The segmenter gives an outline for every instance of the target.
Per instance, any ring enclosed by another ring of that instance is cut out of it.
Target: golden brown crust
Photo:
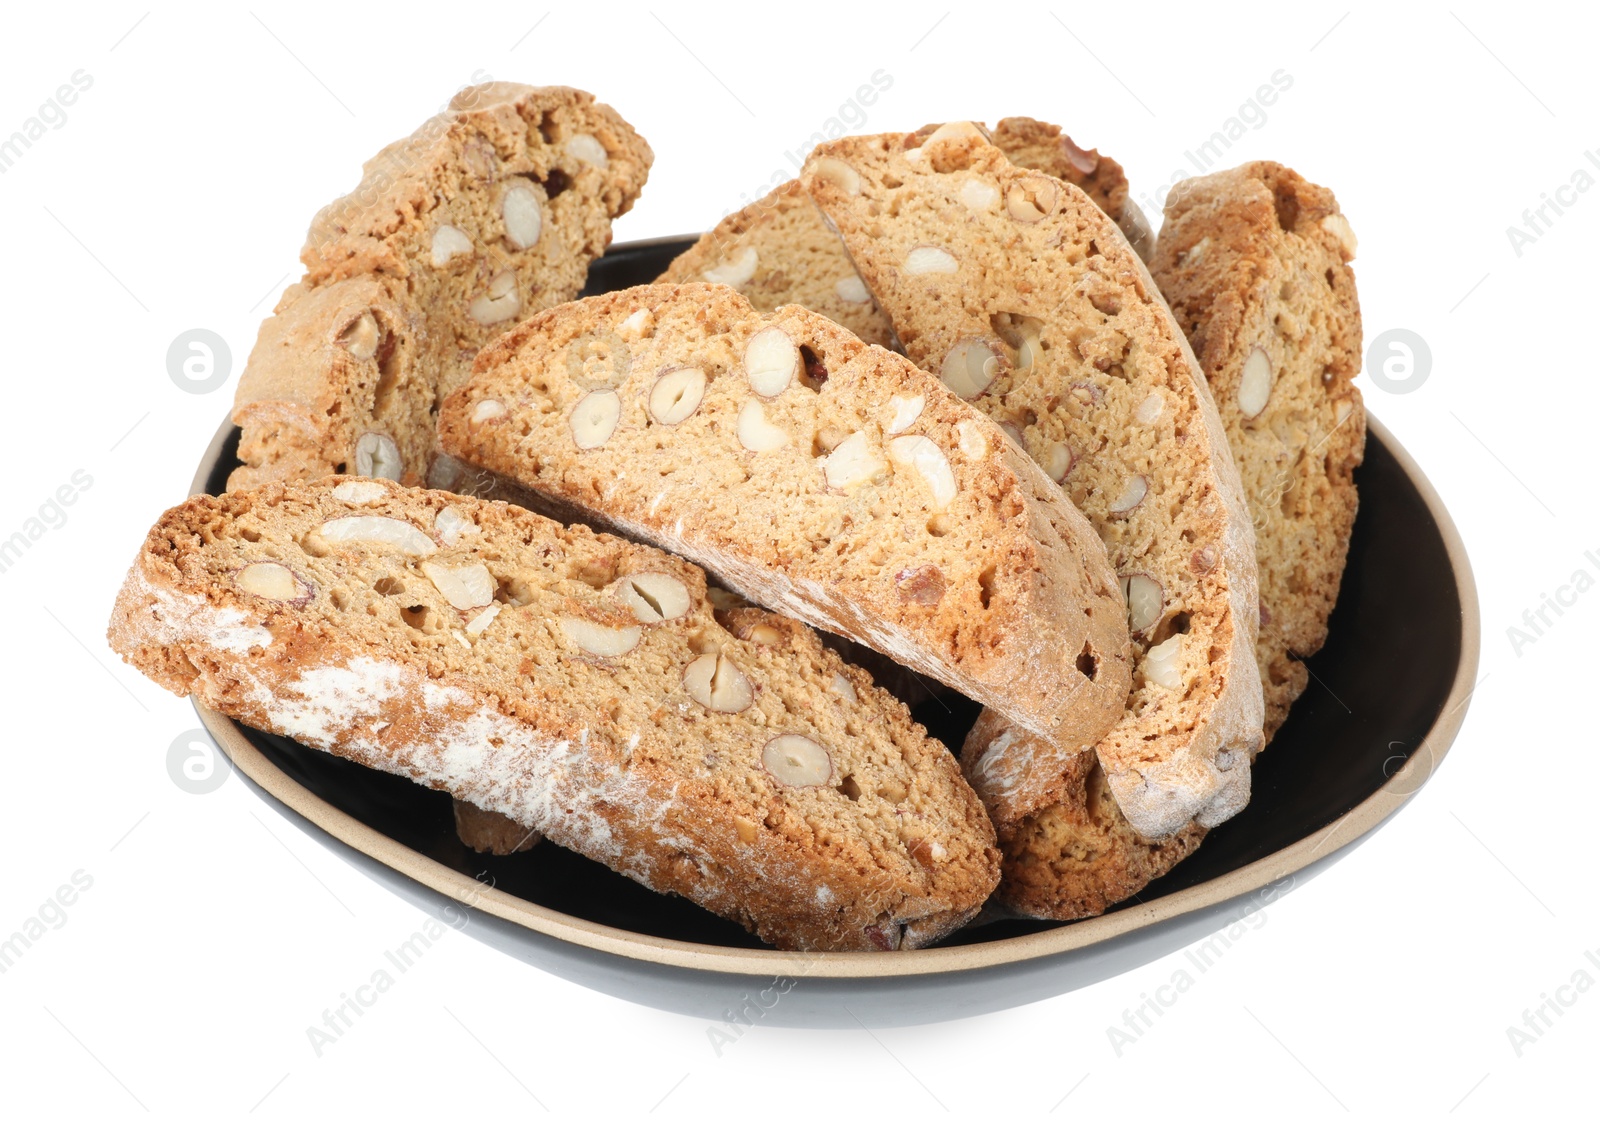
[[[554,523],[507,505],[366,480],[334,479],[192,499],[168,512],[153,528],[116,602],[108,637],[120,655],[158,682],[252,726],[421,782],[508,817],[660,891],[682,894],[787,948],[840,949],[906,948],[938,938],[976,913],[999,876],[992,830],[949,753],[910,719],[909,713],[795,622],[752,608],[718,623],[698,569],[650,548]],[[696,701],[685,677],[688,663],[718,653],[748,682],[752,701],[741,711],[719,711]],[[766,744],[780,734],[799,734],[819,747],[825,783],[780,780]],[[681,583],[688,608],[650,624],[619,586],[647,573]],[[486,607],[458,610],[441,573],[482,567],[495,592],[488,623],[473,632]],[[600,637],[635,636],[634,647],[607,655],[581,646]]]
[[[1354,381],[1362,362],[1362,330],[1355,280],[1349,265],[1355,242],[1332,194],[1279,164],[1259,162],[1185,182],[1172,193],[1152,270],[1208,379],[1242,476],[1256,531],[1260,575],[1261,629],[1256,650],[1266,696],[1266,734],[1271,738],[1308,682],[1303,660],[1321,649],[1342,576],[1357,507],[1353,472],[1363,458],[1366,413]],[[1246,363],[1259,348],[1271,374],[1270,396],[1242,384]]]
[[[728,286],[645,286],[586,299],[546,313],[509,334],[481,356],[473,381],[440,410],[440,438],[446,452],[581,508],[618,528],[706,565],[731,589],[856,640],[988,704],[1074,753],[1091,746],[1119,716],[1128,681],[1121,597],[1096,534],[1049,480],[994,424],[901,357],[863,344],[831,321],[794,305],[764,316]],[[754,387],[745,349],[756,339],[780,341],[792,373],[769,395]],[[685,416],[664,421],[653,405],[669,374],[687,371],[698,380]],[[611,419],[598,444],[580,448],[576,428],[602,398]],[[745,425],[752,415],[775,437],[773,449],[748,445]]]

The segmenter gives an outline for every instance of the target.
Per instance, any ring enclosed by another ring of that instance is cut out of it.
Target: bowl
[[[1062,993],[1161,957],[1241,919],[1299,887],[1367,839],[1434,775],[1462,723],[1475,681],[1479,647],[1479,613],[1470,567],[1458,533],[1426,477],[1380,422],[1370,418],[1365,461],[1356,473],[1361,505],[1327,645],[1308,661],[1311,685],[1254,769],[1252,802],[1173,871],[1100,917],[1065,923],[1000,918],[968,926],[932,948],[896,953],[789,953],[767,948],[741,928],[678,897],[659,895],[576,854],[547,843],[509,858],[478,855],[458,842],[448,795],[249,728],[197,705],[203,724],[249,785],[303,831],[394,892],[477,938],[531,964],[605,993],[722,1024],[731,1016],[775,1026],[895,1026],[980,1014]],[[586,295],[652,281],[693,238],[670,238],[616,245],[592,266]],[[238,429],[225,422],[201,460],[192,491],[219,492],[237,461]],[[914,716],[947,745],[958,747],[978,708],[935,701],[919,704]]]

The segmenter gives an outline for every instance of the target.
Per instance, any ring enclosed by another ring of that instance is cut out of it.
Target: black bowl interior
[[[1326,646],[1307,663],[1313,680],[1269,749],[1255,764],[1252,803],[1239,815],[1213,831],[1200,851],[1118,910],[1209,881],[1323,830],[1379,789],[1416,749],[1445,706],[1462,654],[1462,606],[1443,538],[1422,497],[1390,450],[1372,436],[1357,478],[1361,499],[1347,570]],[[739,927],[677,897],[656,894],[602,866],[548,843],[512,857],[481,856],[462,846],[455,834],[447,795],[248,728],[244,733],[274,764],[318,797],[400,843],[462,873],[489,880],[501,890],[575,917],[644,935],[728,947],[760,948],[762,944]],[[593,265],[586,295],[651,282],[690,239],[619,246]],[[915,717],[948,746],[959,747],[977,712],[977,704],[931,700],[914,706]],[[945,940],[950,945],[992,941],[1072,923],[1007,920],[969,927]],[[219,492],[237,462],[235,430],[208,482],[208,491]]]

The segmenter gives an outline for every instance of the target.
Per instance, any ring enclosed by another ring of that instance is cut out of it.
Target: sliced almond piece
[[[1055,210],[1060,194],[1055,182],[1046,176],[1031,174],[1015,179],[1006,189],[1006,202],[1007,214],[1014,220],[1024,223],[1036,223]]]
[[[684,616],[691,607],[692,599],[684,583],[672,575],[656,572],[647,572],[623,576],[617,581],[615,589],[619,599],[631,609],[637,619],[644,624],[654,624]]]
[[[569,155],[603,169],[608,168],[608,153],[603,144],[593,135],[585,133],[573,134],[565,143],[564,151]]]
[[[890,435],[901,433],[915,423],[920,416],[925,406],[925,397],[919,394],[908,398],[897,395],[892,396],[889,402],[891,417],[884,431]]]
[[[872,452],[864,432],[856,431],[840,442],[824,460],[824,475],[829,487],[848,491],[864,484],[881,480],[887,469],[887,464]]]
[[[955,499],[957,492],[956,481],[945,453],[928,437],[920,435],[907,435],[892,439],[888,446],[889,459],[896,464],[914,468],[922,477],[931,492],[934,511],[943,511]]]
[[[466,623],[465,632],[469,637],[476,637],[484,632],[503,609],[501,604],[490,604]]]
[[[1149,649],[1141,666],[1146,679],[1170,690],[1179,690],[1183,688],[1182,661],[1184,634],[1175,634],[1167,640]]]
[[[1148,479],[1142,474],[1138,474],[1128,479],[1120,495],[1111,505],[1109,510],[1112,515],[1123,515],[1130,512],[1141,504],[1148,493]]]
[[[369,312],[364,312],[347,326],[340,335],[338,342],[353,358],[364,361],[372,359],[376,354],[380,337],[380,332],[375,317]]]
[[[1357,239],[1352,227],[1342,214],[1334,213],[1324,217],[1320,225],[1326,231],[1334,235],[1339,243],[1345,261],[1352,260],[1356,255],[1358,246]]]
[[[752,452],[769,452],[783,447],[789,443],[789,433],[782,428],[767,421],[762,403],[755,399],[749,399],[741,407],[737,422],[737,436],[742,446]]]
[[[660,374],[650,390],[648,407],[653,420],[663,425],[677,425],[695,413],[703,398],[707,382],[705,372],[697,367],[679,367]]]
[[[686,667],[683,676],[683,684],[690,697],[710,711],[722,713],[737,713],[746,710],[753,701],[754,694],[750,681],[732,661],[720,652],[700,655]]]
[[[516,249],[527,250],[538,243],[542,231],[543,217],[540,199],[530,186],[519,184],[508,190],[502,200],[501,209],[507,238]]]
[[[491,279],[484,293],[474,298],[469,305],[469,314],[477,323],[486,326],[502,322],[516,316],[522,307],[515,272],[509,269],[502,271]]]
[[[453,546],[465,535],[477,534],[480,530],[474,521],[464,515],[456,507],[448,506],[437,512],[434,525],[435,532],[441,543],[447,546]]]
[[[849,679],[840,673],[835,673],[831,685],[831,692],[850,702],[856,702],[858,697],[854,686]]]
[[[1164,410],[1165,402],[1160,392],[1152,390],[1140,403],[1135,412],[1135,418],[1139,423],[1147,425],[1155,423],[1161,416]]]
[[[1120,584],[1128,609],[1130,629],[1136,633],[1145,633],[1160,620],[1164,609],[1164,591],[1160,582],[1145,573],[1135,573],[1120,578]]]
[[[1047,446],[1041,455],[1040,462],[1046,473],[1059,485],[1070,471],[1074,459],[1070,448],[1063,443],[1055,442]]]
[[[484,399],[475,404],[470,417],[470,423],[479,424],[498,418],[503,417],[508,413],[504,403],[497,399]]]
[[[970,338],[957,342],[946,355],[940,370],[942,381],[958,396],[970,400],[981,396],[999,375],[1001,368],[1000,354],[993,342],[979,338]]]
[[[990,181],[975,176],[967,179],[962,183],[959,192],[963,204],[973,211],[983,213],[993,211],[1000,200],[1000,189]]]
[[[793,787],[807,787],[827,784],[831,780],[833,771],[830,755],[820,744],[807,736],[796,734],[782,734],[768,741],[762,749],[762,763],[766,770],[779,782]]]
[[[652,311],[646,307],[634,311],[619,324],[617,330],[619,335],[625,340],[639,340],[649,327],[652,317]]]
[[[409,522],[391,517],[370,515],[338,517],[321,524],[320,533],[324,541],[333,544],[369,543],[387,546],[413,557],[424,557],[435,553],[436,545],[429,536]]]
[[[563,633],[569,643],[585,652],[598,657],[607,658],[624,655],[637,646],[641,635],[641,626],[614,627],[604,625],[581,617],[566,615],[561,617],[559,623]]]
[[[957,424],[960,449],[965,456],[974,461],[980,460],[987,456],[989,449],[988,440],[980,423],[972,419],[966,419]]]
[[[851,166],[835,158],[825,157],[811,162],[810,169],[812,175],[829,182],[847,194],[854,196],[860,193],[861,183],[860,176]]]
[[[480,562],[449,564],[429,559],[421,564],[422,571],[452,606],[460,611],[488,605],[493,602],[496,585],[493,577],[485,565]]]
[[[752,279],[757,267],[759,259],[757,251],[752,247],[744,247],[735,258],[724,261],[717,266],[703,271],[702,276],[706,281],[728,285],[736,288],[745,284]]]
[[[835,281],[834,290],[839,299],[849,304],[860,304],[868,302],[871,298],[868,290],[861,278],[855,274]]]
[[[446,224],[439,227],[434,231],[431,242],[431,264],[436,268],[442,268],[459,255],[473,253],[474,249],[471,238],[462,230],[455,226]]]
[[[801,361],[799,350],[786,332],[773,325],[763,329],[752,336],[745,348],[744,361],[747,377],[754,392],[765,398],[776,398],[790,385],[799,369]]]
[[[958,272],[958,263],[955,257],[947,250],[941,247],[929,245],[922,245],[914,248],[907,253],[903,265],[906,273],[917,276],[935,274],[953,274]]]
[[[605,389],[590,392],[582,397],[574,407],[569,423],[575,445],[581,450],[597,448],[605,444],[617,427],[620,416],[621,405],[620,398],[614,390]]]
[[[374,432],[366,432],[358,440],[355,452],[355,471],[357,475],[399,481],[403,472],[403,463],[396,442],[386,434]]]
[[[1273,372],[1270,360],[1265,350],[1258,346],[1252,349],[1244,363],[1237,394],[1238,407],[1245,418],[1255,418],[1263,411],[1270,397],[1273,383]]]
[[[349,480],[341,483],[332,490],[332,496],[341,502],[353,505],[364,505],[384,499],[388,494],[386,487],[371,480]]]
[[[234,579],[236,586],[253,595],[273,601],[296,603],[308,600],[311,592],[308,584],[303,583],[294,572],[282,564],[272,561],[258,561],[245,566],[236,573]]]

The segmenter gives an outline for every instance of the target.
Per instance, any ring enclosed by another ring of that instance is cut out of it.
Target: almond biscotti
[[[1124,587],[1137,667],[1124,718],[1096,747],[1110,789],[1133,830],[1152,840],[1171,836],[1193,820],[1211,826],[1235,814],[1248,800],[1250,759],[1262,740],[1262,700],[1254,659],[1257,613],[1253,538],[1237,475],[1215,409],[1188,346],[1125,237],[1079,189],[1043,174],[1016,168],[973,126],[955,123],[926,136],[892,135],[832,141],[813,150],[802,181],[834,224],[865,282],[893,321],[909,357],[1007,428],[1098,528]],[[1002,832],[1049,805],[1051,791],[1041,784],[1058,765],[1025,731],[968,744],[963,760]]]
[[[799,304],[848,328],[866,342],[892,347],[896,343],[891,323],[877,305],[824,218],[798,181],[785,182],[761,199],[728,216],[670,264],[657,281],[664,283],[703,281],[732,285],[758,309],[769,312],[787,304]],[[1119,163],[1092,150],[1080,149],[1059,127],[1021,116],[1000,121],[992,139],[1015,164],[1039,169],[1083,188],[1104,211],[1118,222],[1142,257],[1154,246],[1144,215],[1128,197],[1127,180]],[[916,135],[929,135],[936,127],[930,125]]]
[[[312,222],[301,256],[307,272],[263,329],[236,396],[235,417],[244,432],[237,486],[307,477],[306,465],[355,472],[349,434],[398,452],[399,462],[375,474],[419,484],[428,474],[436,400],[466,378],[477,350],[522,317],[572,298],[584,284],[588,266],[609,244],[612,220],[632,207],[653,159],[648,145],[616,112],[579,90],[495,82],[461,90],[447,110],[369,160],[357,189],[323,209]],[[387,355],[423,385],[431,398],[425,417],[374,417],[343,391],[343,361],[329,347],[345,347],[357,367]],[[378,353],[364,357],[370,332],[346,336],[346,296],[310,308],[301,291],[381,285],[384,302],[371,305]],[[343,416],[330,420],[324,407],[335,402]]]
[[[893,345],[893,331],[810,198],[797,181],[790,180],[741,210],[730,214],[673,261],[657,280],[661,283],[713,282],[733,286],[759,310],[771,311],[788,304],[803,306],[840,324],[866,342],[888,347]]]
[[[193,498],[166,513],[151,531],[118,598],[108,634],[113,648],[154,681],[253,726],[419,781],[532,828],[655,889],[683,895],[788,949],[913,949],[949,932],[976,912],[999,876],[991,827],[952,758],[893,700],[796,622],[752,608],[715,616],[699,569],[651,548],[557,524],[511,506],[372,480],[334,479]]]
[[[1000,710],[1018,724],[1075,751],[1091,745],[1119,716],[1127,683],[1126,624],[1120,594],[1095,533],[1058,490],[991,422],[900,356],[865,344],[826,318],[794,305],[765,315],[726,285],[645,286],[589,298],[540,314],[483,352],[473,380],[440,408],[440,442],[446,452],[576,508],[579,514],[697,561],[740,595],[844,635]]]
[[[1253,515],[1260,572],[1260,631],[1256,650],[1266,698],[1266,734],[1270,740],[1309,681],[1303,660],[1321,649],[1341,580],[1358,503],[1353,473],[1363,458],[1366,415],[1354,380],[1362,364],[1362,329],[1354,276],[1348,264],[1357,250],[1355,238],[1332,193],[1276,163],[1259,162],[1184,182],[1170,194],[1152,273],[1197,356],[1216,401]]]

